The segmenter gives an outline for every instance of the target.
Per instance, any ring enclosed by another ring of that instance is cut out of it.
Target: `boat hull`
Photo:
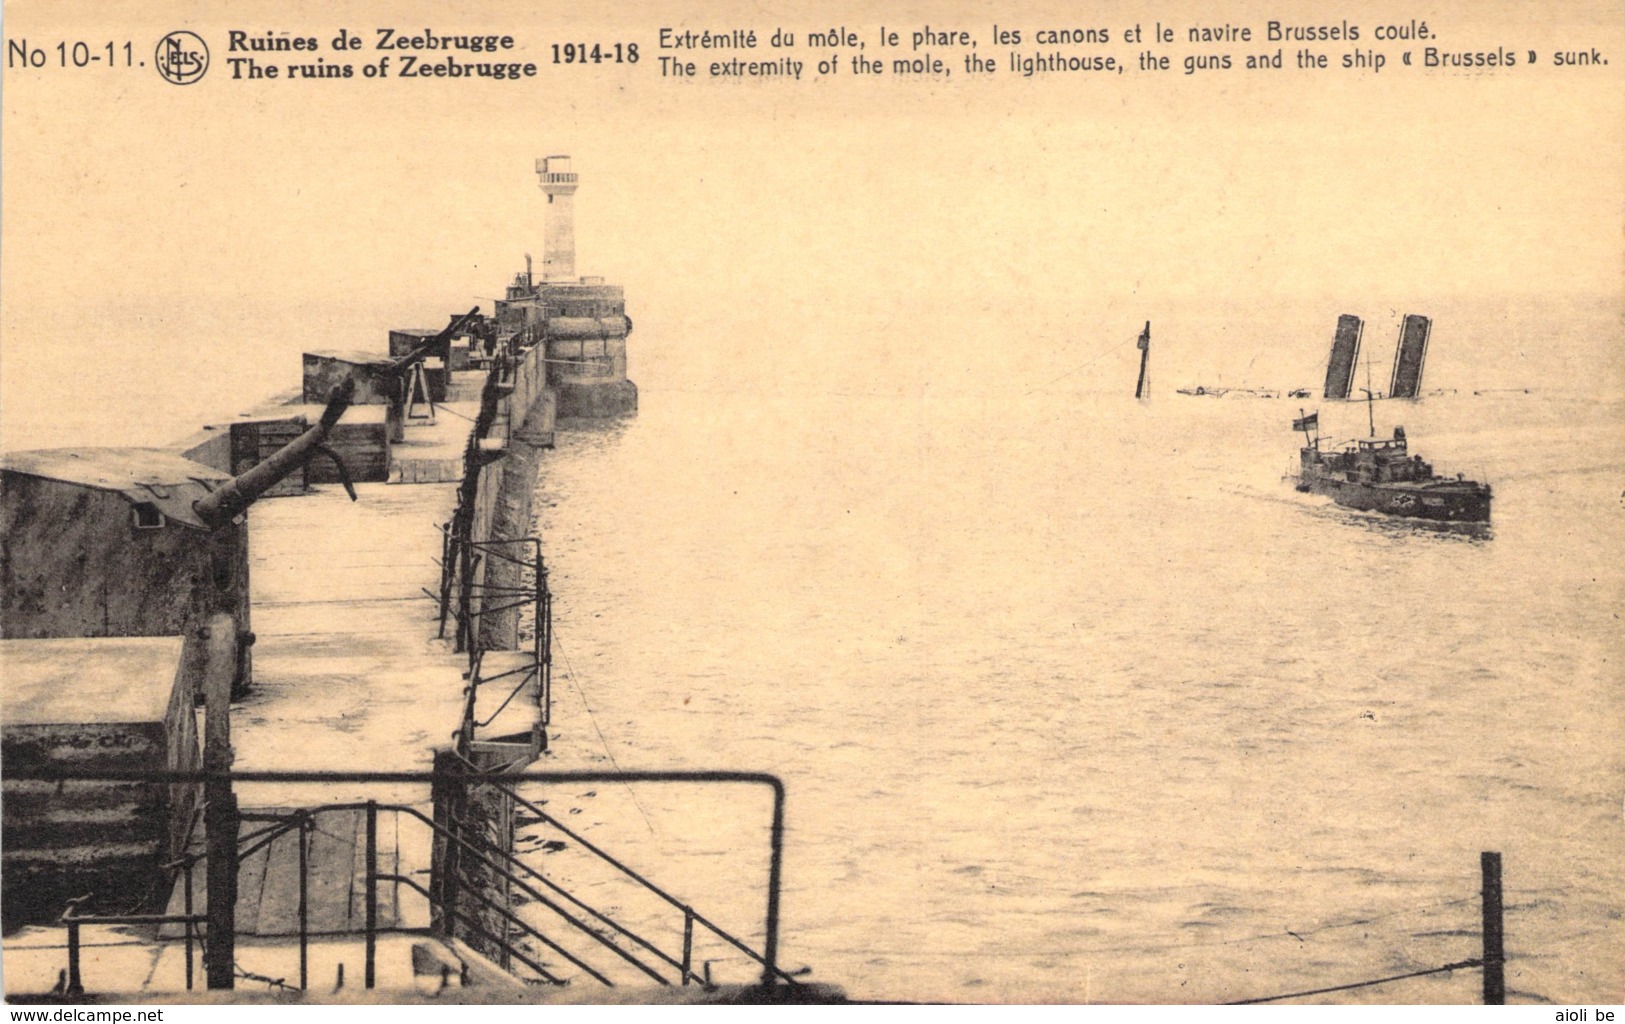
[[[1450,522],[1489,522],[1492,496],[1488,486],[1467,481],[1445,482],[1416,485],[1394,484],[1366,484],[1309,475],[1300,478],[1298,490],[1324,495],[1344,507],[1396,516]]]

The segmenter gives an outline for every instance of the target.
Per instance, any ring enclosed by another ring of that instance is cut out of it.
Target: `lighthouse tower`
[[[514,277],[504,299],[495,302],[499,336],[513,338],[522,348],[541,343],[545,348],[547,386],[557,395],[557,421],[605,419],[637,414],[637,386],[627,378],[626,341],[633,327],[625,312],[624,288],[609,284],[600,276],[576,275],[573,205],[579,182],[568,155],[551,155],[535,161],[540,187],[547,197],[541,280],[534,280],[528,256],[525,270]]]
[[[543,271],[543,281],[576,281],[573,198],[578,186],[578,175],[571,170],[571,158],[567,155],[552,155],[537,160],[536,168],[541,188],[548,197],[548,207],[545,221]]]

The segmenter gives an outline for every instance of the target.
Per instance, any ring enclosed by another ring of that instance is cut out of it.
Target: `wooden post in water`
[[[1139,399],[1144,398],[1148,382],[1148,367],[1150,332],[1150,324],[1147,320],[1144,330],[1138,340],[1138,347],[1141,352],[1140,368],[1135,397]]]
[[[1483,1004],[1488,1005],[1503,1005],[1505,1000],[1503,926],[1502,868],[1500,852],[1481,852],[1483,943]]]
[[[233,989],[235,973],[234,941],[237,882],[238,809],[229,779],[205,782],[205,807],[207,910],[206,982],[209,989]],[[229,773],[233,762],[229,722],[231,690],[236,671],[236,627],[231,615],[216,614],[203,629],[206,648],[204,671],[205,723],[204,770],[211,773]]]

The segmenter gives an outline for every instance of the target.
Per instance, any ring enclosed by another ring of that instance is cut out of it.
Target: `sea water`
[[[864,999],[1211,1001],[1269,996],[1425,970],[1479,956],[1479,852],[1503,853],[1510,1000],[1619,1001],[1624,998],[1625,768],[1619,608],[1625,605],[1625,402],[1594,399],[1574,372],[1516,391],[1376,403],[1368,415],[1381,436],[1405,425],[1412,447],[1436,466],[1495,486],[1490,528],[1444,528],[1348,511],[1290,486],[1300,443],[1290,420],[1318,408],[1326,443],[1368,434],[1367,406],[1306,400],[1175,395],[1168,347],[1236,374],[1266,325],[1220,333],[1208,350],[1157,322],[1148,403],[1100,387],[1133,381],[1137,321],[1097,347],[1074,327],[996,346],[964,366],[966,326],[897,321],[881,332],[830,319],[817,337],[668,324],[650,316],[635,338],[640,415],[613,425],[563,430],[542,464],[536,512],[556,599],[553,743],[542,767],[731,768],[777,772],[788,787],[781,960]],[[768,803],[738,789],[602,786],[552,796],[573,824],[735,934],[762,943]],[[126,369],[104,381],[37,374],[9,392],[4,447],[165,442],[295,383],[300,334],[277,347],[205,347],[186,377],[172,373],[173,342],[152,326],[152,373]],[[1474,1002],[1479,974],[1467,969],[1323,996],[1334,1001]],[[1430,383],[1466,383],[1478,359],[1464,339],[1436,345]],[[1299,344],[1304,382],[1322,371],[1323,343]],[[1557,350],[1611,352],[1605,332]],[[1494,383],[1521,379],[1521,351]]]
[[[1460,394],[1371,407],[1379,434],[1398,424],[1439,472],[1492,482],[1495,518],[1489,528],[1443,527],[1353,512],[1293,489],[1299,407],[1320,408],[1327,441],[1368,434],[1368,406],[1248,397],[1125,396],[1060,390],[666,389],[646,384],[637,419],[563,432],[541,471],[536,515],[556,597],[554,767],[749,769],[779,773],[788,789],[781,960],[862,999],[1205,1002],[1263,997],[1426,970],[1480,956],[1480,851],[1503,854],[1510,1001],[1618,1001],[1622,996],[1620,894],[1625,891],[1619,553],[1625,546],[1621,405],[1574,396]],[[594,821],[623,857],[755,942],[761,940],[766,804],[643,786],[621,823]],[[1345,1002],[1476,1002],[1479,972],[1460,970],[1323,996]]]

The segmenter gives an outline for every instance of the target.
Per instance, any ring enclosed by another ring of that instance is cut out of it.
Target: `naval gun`
[[[200,520],[211,530],[220,528],[234,521],[268,490],[292,473],[300,469],[318,454],[326,455],[336,463],[341,482],[352,501],[356,500],[356,494],[343,461],[325,442],[332,429],[348,408],[355,392],[354,380],[347,379],[332,390],[326,407],[318,423],[265,459],[193,503],[192,508]]]
[[[406,419],[421,418],[414,410],[420,402],[427,406],[427,415],[432,421],[435,403],[447,401],[450,370],[467,368],[467,358],[454,365],[452,339],[476,332],[484,320],[476,306],[465,313],[452,316],[447,327],[438,332],[411,343],[410,347],[388,363],[378,368],[379,377],[394,381],[393,412]],[[409,338],[413,332],[391,332],[391,351],[396,353],[398,333]],[[440,360],[439,368],[429,368],[424,364],[429,357]]]
[[[138,777],[143,773],[221,768],[210,759],[226,699],[245,696],[253,680],[247,508],[320,453],[333,457],[352,500],[356,498],[341,460],[324,443],[354,398],[355,384],[348,378],[333,388],[320,421],[239,475],[161,448],[56,449],[0,456],[0,563],[6,570],[6,587],[0,590],[0,633],[3,637],[7,710],[0,747],[6,766],[0,900],[5,928],[52,921],[89,898],[93,912],[125,912],[132,893],[144,903],[162,899],[189,845],[197,811],[218,812],[218,792]],[[77,783],[65,799],[58,787],[13,780],[18,767],[135,773],[136,778],[116,784]],[[194,705],[207,695],[210,738],[200,766]],[[234,850],[238,826],[232,821],[225,842]]]
[[[440,358],[449,365],[450,343],[452,339],[468,333],[484,318],[480,316],[479,307],[475,306],[465,313],[453,316],[448,326],[438,333],[423,340],[390,363],[387,372],[396,376],[401,376],[409,372],[414,365],[431,356]]]
[[[0,589],[0,634],[9,639],[191,637],[198,626],[220,612],[231,616],[239,639],[240,662],[233,690],[241,694],[250,684],[251,607],[248,521],[242,512],[318,454],[333,456],[324,443],[352,401],[354,385],[346,380],[333,389],[321,420],[265,459],[236,475],[163,448],[77,448],[8,453],[0,457],[0,561],[7,569],[6,587]]]

